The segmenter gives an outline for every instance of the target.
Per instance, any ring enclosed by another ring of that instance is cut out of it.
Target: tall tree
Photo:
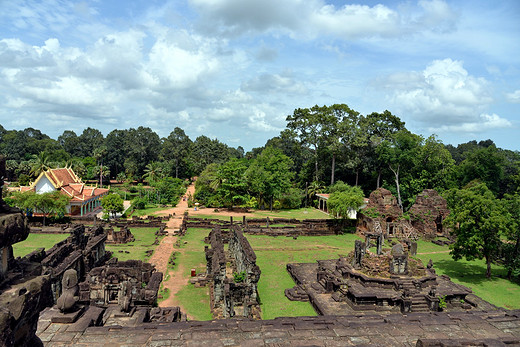
[[[315,181],[319,181],[318,161],[319,151],[327,146],[327,142],[330,138],[332,129],[337,122],[335,115],[330,112],[328,107],[316,105],[309,109],[303,109],[299,108],[295,110],[292,115],[287,116],[286,120],[288,128],[296,132],[302,144],[306,146],[311,146],[314,158],[314,177]]]
[[[468,260],[480,259],[484,258],[487,266],[486,273],[487,278],[491,278],[491,264],[498,259],[502,243],[500,236],[505,232],[509,222],[507,213],[504,213],[502,206],[485,184],[474,181],[461,190],[455,189],[449,191],[446,195],[447,201],[451,212],[445,222],[452,227],[457,238],[455,243],[451,247],[451,254],[456,261],[464,257]]]
[[[31,162],[31,172],[30,172],[33,177],[37,177],[38,176],[44,171],[50,168],[51,164],[49,159],[49,155],[45,152],[40,152],[39,154],[34,156]]]
[[[378,154],[382,161],[386,163],[393,174],[396,188],[398,203],[399,207],[403,210],[403,200],[401,196],[400,177],[402,172],[409,174],[421,145],[422,139],[419,135],[416,135],[405,129],[397,132],[388,140],[383,141],[377,148]]]
[[[162,157],[166,160],[172,162],[175,169],[175,178],[179,178],[179,170],[183,175],[184,178],[185,176],[188,170],[186,162],[187,162],[192,141],[185,133],[183,129],[176,127],[169,135],[168,137],[163,139],[162,148]]]
[[[58,142],[63,149],[67,152],[73,156],[79,156],[81,155],[79,146],[80,140],[74,131],[70,130],[65,130],[58,138]]]
[[[355,186],[353,187],[346,184],[339,180],[335,185],[331,186],[331,189],[329,199],[327,201],[327,206],[329,211],[335,216],[340,216],[344,218],[348,217],[351,211],[357,211],[363,206],[364,202],[364,196],[363,192],[360,187]]]
[[[79,150],[80,148],[79,154],[84,157],[92,155],[95,149],[101,146],[104,142],[104,138],[102,134],[99,130],[88,127],[82,133],[79,137]]]
[[[295,174],[291,170],[293,163],[291,159],[282,153],[279,149],[271,147],[267,147],[262,152],[251,164],[246,173],[250,191],[257,196],[258,202],[268,201],[271,211],[273,207],[273,200],[278,198],[291,187],[291,181]]]

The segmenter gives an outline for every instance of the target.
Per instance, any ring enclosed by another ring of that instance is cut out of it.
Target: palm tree
[[[34,155],[32,159],[31,160],[31,167],[30,174],[35,177],[39,176],[42,172],[52,167],[49,158],[49,156],[44,150],[37,155]]]
[[[143,180],[145,177],[149,183],[154,182],[163,176],[162,169],[160,163],[154,161],[146,165],[145,170],[144,169],[145,173],[143,176]]]

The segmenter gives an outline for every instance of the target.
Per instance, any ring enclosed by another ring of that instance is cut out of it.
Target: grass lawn
[[[44,234],[30,233],[27,239],[21,242],[17,243],[13,245],[13,249],[14,257],[22,257],[39,248],[45,248],[45,250],[49,250],[51,248],[57,243],[65,239],[70,235],[69,233],[59,234]]]
[[[286,264],[295,262],[312,263],[319,259],[332,259],[349,253],[354,247],[354,241],[360,237],[350,234],[332,236],[301,236],[296,240],[285,237],[273,237],[261,235],[246,235],[257,256],[257,264],[262,271],[258,287],[263,319],[272,319],[283,316],[313,316],[317,314],[309,303],[292,301],[288,300],[283,293],[285,289],[293,287],[295,284],[286,269]]]
[[[182,274],[183,278],[188,279],[192,268],[196,269],[197,273],[206,272],[206,260],[204,250],[204,239],[209,233],[208,229],[189,228],[185,236],[180,239],[180,250],[177,254],[176,263],[181,264],[184,270]],[[195,320],[210,320],[213,318],[210,310],[209,293],[209,287],[198,288],[189,283],[176,294],[176,298],[181,302],[187,314]]]
[[[325,213],[317,209],[308,207],[310,208],[306,208],[287,210],[278,210],[280,211],[273,210],[272,212],[267,210],[252,210],[248,213],[243,213],[248,219],[252,218],[256,219],[269,217],[270,218],[292,218],[300,220],[307,219],[330,219],[331,217]],[[198,218],[217,219],[229,221],[231,217],[227,216],[221,215],[217,212],[213,212],[213,209],[207,208],[207,213],[201,214],[192,214],[191,216],[194,218]],[[243,217],[234,217],[234,220],[241,221]]]
[[[458,261],[454,261],[447,251],[450,249],[446,246],[440,246],[424,241],[418,241],[418,253],[417,257],[425,264],[432,258],[436,273],[440,275],[444,274],[449,276],[453,282],[466,286],[472,289],[474,294],[495,305],[511,309],[520,309],[520,281],[510,281],[505,278],[507,272],[502,266],[492,265],[492,276],[489,280],[485,277],[486,269],[486,265],[484,260],[480,260],[468,261],[463,259]],[[442,253],[432,253],[434,252],[444,252]],[[420,254],[422,253],[431,253],[429,254]]]
[[[134,210],[134,213],[131,215],[140,217],[144,216],[153,215],[156,213],[154,212],[165,210],[171,207],[169,204],[168,207],[159,207],[156,205],[147,205],[147,208],[139,210],[139,209]]]
[[[124,261],[132,259],[146,261],[150,258],[146,256],[146,251],[155,249],[156,245],[153,245],[155,238],[155,233],[159,228],[130,228],[131,231],[134,236],[135,240],[132,242],[124,244],[106,244],[106,250],[113,252],[113,257],[117,257],[120,261]],[[124,251],[128,251],[130,253],[125,253]],[[163,237],[159,237],[160,240]]]

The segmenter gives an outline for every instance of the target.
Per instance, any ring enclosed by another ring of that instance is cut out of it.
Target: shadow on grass
[[[476,285],[480,285],[487,282],[491,282],[500,278],[505,278],[506,271],[502,269],[493,268],[491,273],[492,275],[491,279],[486,278],[486,266],[472,262],[449,260],[438,260],[434,262],[434,269],[438,270],[438,272],[447,275],[453,279],[470,284]]]

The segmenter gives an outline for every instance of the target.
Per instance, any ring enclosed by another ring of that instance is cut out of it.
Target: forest
[[[370,192],[379,187],[389,189],[397,199],[399,207],[406,213],[414,202],[416,195],[425,189],[435,189],[446,198],[453,212],[447,222],[454,226],[458,237],[451,254],[456,258],[485,258],[490,273],[490,264],[499,260],[509,268],[509,277],[520,272],[520,152],[499,148],[491,140],[467,142],[456,146],[443,144],[434,134],[426,138],[409,131],[402,120],[388,111],[363,115],[344,104],[295,109],[286,119],[287,125],[278,136],[268,139],[263,147],[255,148],[246,153],[242,147],[233,148],[216,139],[200,136],[192,141],[182,128],[175,127],[167,137],[162,138],[150,128],[142,127],[111,131],[106,137],[97,129],[87,128],[79,135],[67,129],[55,140],[36,129],[6,130],[0,124],[0,153],[6,156],[6,179],[13,186],[30,184],[44,168],[70,167],[85,181],[94,180],[100,184],[115,180],[140,191],[133,204],[142,207],[148,202],[174,204],[182,193],[183,180],[197,176],[195,196],[189,200],[208,207],[241,207],[267,209],[295,208],[314,205],[315,193],[331,193],[329,207],[336,216],[345,215],[348,208],[359,208]],[[143,182],[153,187],[152,193],[143,189]]]
[[[517,191],[520,179],[520,152],[495,147],[492,141],[472,141],[456,146],[443,144],[435,135],[425,138],[407,130],[403,121],[388,111],[362,115],[343,104],[293,110],[293,114],[287,116],[287,126],[278,136],[268,139],[265,145],[245,153],[242,147],[233,148],[216,139],[200,136],[193,140],[178,126],[166,138],[161,138],[151,128],[143,127],[112,131],[105,137],[98,129],[86,128],[80,135],[67,129],[55,140],[36,129],[6,130],[0,124],[0,152],[7,157],[7,179],[26,186],[43,167],[70,167],[84,180],[144,181],[149,177],[164,176],[183,179],[201,175],[200,198],[206,203],[239,205],[248,203],[252,197],[262,201],[271,198],[280,202],[284,195],[301,194],[301,203],[305,203],[305,193],[323,191],[338,181],[360,187],[366,196],[379,186],[391,190],[404,210],[413,204],[415,196],[425,188],[431,188],[443,192],[453,188],[461,188],[474,180],[483,181],[498,199]],[[263,180],[252,182],[253,172],[265,175]],[[234,190],[216,195],[217,188]],[[264,180],[280,187],[264,187]],[[273,182],[275,172],[279,174],[280,182]]]

